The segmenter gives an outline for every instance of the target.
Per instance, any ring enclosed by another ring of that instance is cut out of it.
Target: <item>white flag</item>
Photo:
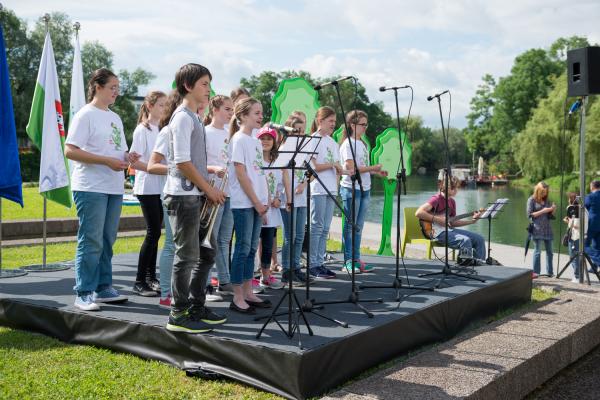
[[[74,47],[74,54],[72,70],[72,76],[70,98],[69,121],[69,129],[74,116],[80,109],[86,105],[83,73],[79,41],[79,37],[77,34]]]
[[[65,137],[63,116],[55,60],[50,36],[47,32],[37,78],[29,121],[26,130],[31,139],[41,152],[39,186],[40,193],[49,199],[69,207],[71,206],[70,184],[67,169],[67,165],[63,149]]]

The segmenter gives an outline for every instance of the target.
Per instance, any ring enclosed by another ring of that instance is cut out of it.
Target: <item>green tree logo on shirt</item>
[[[303,170],[297,169],[295,171],[296,178],[298,182],[302,181],[304,174]]]
[[[121,136],[121,132],[114,122],[111,122],[112,133],[111,136],[112,142],[115,146],[115,150],[121,150],[121,143],[122,145]]]
[[[276,194],[276,182],[275,175],[272,171],[267,174],[267,178],[268,190],[271,198],[274,199]]]
[[[333,163],[335,162],[334,155],[330,148],[327,148],[327,154],[325,158],[325,161],[328,163]]]
[[[257,146],[256,151],[256,157],[253,163],[254,170],[258,172],[260,176],[261,175],[264,175],[264,171],[262,169],[264,166],[264,161],[262,151]]]

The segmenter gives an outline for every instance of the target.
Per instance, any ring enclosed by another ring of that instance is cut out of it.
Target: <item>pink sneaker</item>
[[[162,308],[166,309],[170,309],[171,305],[171,297],[170,295],[165,298],[160,298],[159,303],[159,307]]]
[[[533,272],[532,273],[532,279],[537,279],[539,276],[537,273]]]
[[[264,292],[264,288],[260,285],[260,283],[259,279],[253,278],[252,279],[252,289],[254,294],[259,294]]]
[[[284,287],[283,283],[276,278],[272,275],[270,275],[268,279],[264,280],[266,279],[261,278],[260,283],[260,287],[264,288],[268,288],[278,290],[276,289],[281,289]]]
[[[219,286],[219,282],[217,278],[215,277],[211,277],[210,284],[210,285],[214,287],[218,287]]]

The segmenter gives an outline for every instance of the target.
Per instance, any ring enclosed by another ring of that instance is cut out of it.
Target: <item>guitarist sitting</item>
[[[443,179],[440,185],[440,191],[417,209],[415,216],[427,225],[426,222],[430,222],[432,227],[429,239],[445,244],[445,209],[448,202],[449,216],[448,246],[453,249],[458,249],[459,253],[470,254],[472,249],[473,257],[479,260],[486,260],[486,251],[485,240],[482,235],[462,229],[455,229],[459,227],[472,224],[477,222],[481,212],[477,211],[472,214],[467,214],[472,218],[463,220],[453,219],[456,215],[456,203],[454,197],[457,193],[459,184],[459,180],[453,176],[450,180],[450,187],[448,191],[449,201],[445,202],[445,182]]]

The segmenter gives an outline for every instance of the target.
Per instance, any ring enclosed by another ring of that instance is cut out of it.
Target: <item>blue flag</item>
[[[2,26],[0,26],[0,196],[18,203],[23,207],[22,184],[18,149],[17,145],[14,115],[7,60]]]

